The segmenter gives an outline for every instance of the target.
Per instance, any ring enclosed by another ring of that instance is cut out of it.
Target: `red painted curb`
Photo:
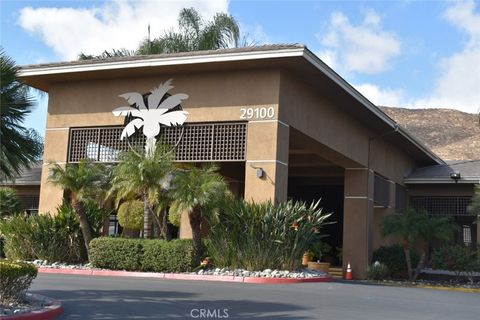
[[[173,280],[209,281],[245,283],[270,284],[287,284],[311,282],[331,282],[335,280],[331,277],[297,278],[266,278],[252,277],[232,276],[210,275],[187,274],[181,273],[163,273],[135,272],[111,270],[93,270],[71,269],[38,268],[38,273],[62,274],[73,275],[106,276],[129,277],[134,277],[151,278]]]
[[[52,304],[46,309],[34,311],[27,313],[17,315],[9,316],[0,316],[0,319],[5,320],[50,320],[54,319],[58,316],[64,311],[63,307],[60,302],[56,300],[52,300]],[[43,296],[35,294],[37,296],[43,297]]]

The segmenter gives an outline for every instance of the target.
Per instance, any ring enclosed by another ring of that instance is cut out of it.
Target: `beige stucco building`
[[[112,109],[126,104],[119,95],[126,92],[145,93],[169,79],[174,79],[172,93],[185,93],[190,96],[180,107],[189,112],[187,123],[181,127],[162,129],[167,140],[178,145],[176,155],[178,161],[198,162],[213,161],[221,164],[221,171],[238,194],[255,201],[296,199],[311,200],[321,198],[326,210],[333,211],[337,223],[329,229],[331,245],[343,248],[343,262],[351,261],[356,277],[361,277],[371,257],[372,251],[383,243],[379,233],[379,224],[384,215],[403,211],[411,198],[413,204],[430,210],[432,214],[444,214],[438,203],[453,204],[446,214],[461,216],[469,227],[471,242],[477,242],[477,227],[466,214],[466,206],[480,180],[480,161],[467,165],[470,174],[455,180],[449,176],[456,169],[446,164],[357,91],[304,46],[286,45],[222,50],[218,51],[132,57],[27,66],[22,68],[21,76],[28,84],[49,93],[48,113],[40,197],[40,212],[53,211],[62,200],[63,191],[47,182],[49,163],[67,164],[87,157],[97,161],[113,162],[119,150],[128,148],[128,143],[119,139],[125,118],[112,116]],[[434,176],[427,170],[437,170],[441,176]],[[130,143],[138,142],[138,137],[130,139]]]

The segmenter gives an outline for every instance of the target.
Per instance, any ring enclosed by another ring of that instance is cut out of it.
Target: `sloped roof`
[[[171,58],[192,57],[214,55],[222,55],[244,53],[264,52],[291,49],[305,49],[307,46],[300,44],[272,44],[270,45],[251,46],[245,47],[231,48],[212,50],[195,51],[175,53],[168,53],[145,55],[138,55],[119,57],[103,58],[83,60],[78,60],[59,62],[47,63],[22,66],[22,70],[55,67],[65,66],[84,65],[101,64],[107,62],[113,64],[116,62],[127,62],[134,61]]]
[[[405,179],[405,183],[409,184],[422,183],[457,183],[450,176],[453,173],[460,173],[461,178],[458,183],[465,183],[476,184],[480,183],[480,160],[473,160],[469,161],[458,161],[450,162],[444,165],[438,165],[425,167],[416,169],[412,174]]]
[[[173,72],[180,69],[189,70],[195,67],[203,71],[216,68],[236,67],[240,68],[263,67],[284,67],[289,66],[294,69],[308,72],[313,77],[329,81],[338,93],[345,97],[348,101],[340,105],[361,121],[381,132],[394,132],[387,137],[395,144],[401,144],[403,149],[410,153],[422,165],[443,164],[443,160],[410,134],[359,92],[314,54],[306,46],[299,44],[281,44],[216,50],[154,55],[121,57],[23,66],[20,72],[20,77],[29,85],[48,92],[50,84],[61,81],[87,80],[96,77],[120,77],[126,74],[139,76],[153,72],[157,73],[161,69]],[[348,108],[354,104],[360,106],[353,111]]]
[[[4,181],[0,182],[0,185],[8,186],[13,185],[26,185],[24,186],[30,185],[34,186],[36,185],[40,185],[41,180],[42,168],[42,162],[40,161],[34,164],[30,169],[25,169],[11,181]]]

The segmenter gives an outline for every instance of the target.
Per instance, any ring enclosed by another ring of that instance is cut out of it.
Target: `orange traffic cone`
[[[353,279],[352,270],[350,263],[351,262],[348,262],[347,267],[347,268],[345,276],[345,280],[351,280]]]

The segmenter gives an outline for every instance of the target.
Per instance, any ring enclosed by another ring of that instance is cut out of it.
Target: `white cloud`
[[[476,12],[476,3],[472,1],[453,2],[444,13],[444,18],[454,26],[463,32],[467,38],[461,50],[448,57],[440,59],[438,65],[438,76],[432,82],[432,89],[421,97],[417,99],[411,98],[401,89],[384,88],[370,83],[360,83],[353,86],[376,105],[394,106],[414,108],[451,108],[470,113],[480,113],[480,13]],[[338,56],[327,56],[327,59],[332,59],[334,64],[338,63]],[[325,41],[329,43],[335,43],[336,39],[330,35]],[[377,23],[374,18],[369,18],[373,24]],[[323,54],[332,54],[327,49]]]
[[[61,58],[70,60],[75,59],[80,52],[88,54],[98,54],[105,50],[124,48],[132,50],[137,48],[139,43],[147,36],[147,24],[151,24],[151,36],[156,38],[166,30],[177,27],[178,12],[185,7],[195,7],[200,14],[206,19],[210,19],[217,12],[227,12],[228,6],[228,0],[202,0],[154,1],[149,0],[129,1],[116,0],[107,2],[101,6],[97,6],[86,8],[37,8],[27,7],[20,10],[19,25],[33,35],[41,37],[44,43],[55,51]]]
[[[245,42],[245,44],[250,45],[260,45],[271,44],[272,42],[269,36],[265,31],[262,25],[257,24],[255,25],[249,25],[239,22],[241,33],[242,33],[241,37],[241,41]]]
[[[367,11],[361,24],[354,26],[342,12],[332,12],[326,33],[317,36],[324,48],[319,54],[322,59],[332,67],[349,72],[355,72],[369,74],[374,74],[382,72],[388,69],[393,58],[401,53],[401,43],[393,33],[383,30],[381,24],[381,18],[375,11]]]
[[[436,79],[432,92],[422,99],[415,102],[415,107],[431,107],[454,108],[466,112],[474,113],[479,112],[480,108],[480,13],[475,11],[476,7],[476,3],[472,1],[456,2],[447,9],[444,16],[452,25],[465,32],[468,38],[462,50],[440,61],[440,76]]]
[[[373,84],[365,83],[363,84],[353,85],[359,92],[376,105],[382,106],[401,107],[405,107],[406,100],[405,98],[405,94],[403,90],[391,89],[390,88],[384,89],[377,86]]]

